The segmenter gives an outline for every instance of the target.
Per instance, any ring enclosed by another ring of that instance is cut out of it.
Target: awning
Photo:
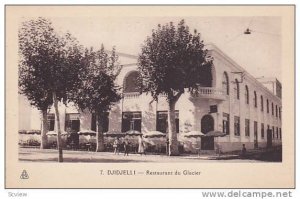
[[[187,133],[182,133],[181,135],[185,137],[196,137],[194,138],[198,137],[202,137],[206,135],[204,134],[200,131],[191,131]]]
[[[147,138],[158,137],[165,137],[166,135],[166,134],[159,131],[151,131],[146,133],[145,134],[144,132],[143,137]]]
[[[204,137],[221,137],[226,136],[226,134],[220,131],[210,131],[204,135],[206,136]]]
[[[82,130],[84,131],[79,131],[78,134],[81,135],[87,135],[96,136],[96,132],[91,130]]]
[[[131,136],[138,135],[142,135],[142,133],[136,130],[130,130],[126,132],[125,133],[125,134]]]

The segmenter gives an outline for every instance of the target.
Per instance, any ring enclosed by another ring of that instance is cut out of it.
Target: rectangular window
[[[55,125],[55,114],[48,114],[47,116],[48,126],[49,130],[48,128],[49,131],[54,131]]]
[[[279,136],[278,127],[276,127],[276,137],[278,140]]]
[[[142,116],[141,112],[123,112],[122,115],[122,132],[126,132],[130,130],[136,130],[140,132],[141,132],[141,120]]]
[[[104,117],[103,120],[103,132],[108,132],[109,128],[109,112],[106,112]],[[96,131],[97,131],[97,127],[96,116],[93,112],[92,114],[91,123],[91,130]]]
[[[229,135],[229,127],[230,129],[229,124],[230,124],[229,121],[230,117],[229,114],[225,113],[223,113],[223,133],[226,133],[224,134]]]
[[[272,134],[273,140],[275,137],[275,135],[274,126],[272,126]]]
[[[262,122],[261,127],[261,138],[264,138],[264,124]]]
[[[245,119],[245,136],[249,137],[250,135],[250,120],[249,119]]]
[[[157,111],[157,116],[156,127],[157,131],[163,132],[164,133],[168,133],[168,112],[166,111]],[[179,112],[177,109],[175,112],[175,121],[176,129],[176,133],[179,133]]]
[[[258,127],[257,123],[258,125],[257,121],[254,121],[254,139],[257,140],[257,136],[258,134],[257,129],[258,131]]]
[[[281,128],[279,128],[279,135],[280,141],[282,139]]]
[[[80,117],[79,113],[69,113],[71,114],[66,114],[65,121],[65,131],[78,132],[80,131],[80,120],[79,115]]]
[[[281,108],[279,106],[279,119],[281,119]]]
[[[240,136],[240,118],[238,116],[234,116],[234,135],[239,136]]]

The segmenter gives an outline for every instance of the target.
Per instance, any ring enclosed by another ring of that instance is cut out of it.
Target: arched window
[[[267,98],[267,113],[269,113],[269,100]]]
[[[239,99],[239,83],[237,79],[235,79],[235,85],[234,90],[236,98],[237,99]]]
[[[245,103],[248,104],[249,104],[249,90],[247,84],[245,87]]]
[[[264,111],[264,105],[263,102],[264,104],[263,100],[263,96],[261,94],[261,111]]]
[[[257,95],[255,90],[254,92],[254,98],[253,99],[254,103],[254,107],[257,107]]]
[[[123,92],[126,93],[135,92],[139,92],[139,87],[137,83],[137,79],[139,75],[137,71],[133,71],[129,72],[126,76],[124,80],[124,85],[123,85],[124,87]]]
[[[229,95],[229,80],[228,76],[226,72],[223,73],[223,78],[222,82],[223,92],[227,95]]]

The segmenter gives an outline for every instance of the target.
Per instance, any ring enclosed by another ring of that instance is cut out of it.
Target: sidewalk
[[[202,155],[198,156],[197,154],[183,154],[179,156],[169,156],[162,154],[159,155],[153,154],[142,155],[138,154],[129,154],[129,156],[124,156],[123,152],[118,155],[111,152],[72,151],[71,151],[64,150],[63,153],[64,158],[64,162],[97,162],[101,163],[112,162],[120,163],[143,162],[202,162],[221,161],[248,162],[257,162],[257,160],[243,160],[239,159],[236,155]],[[57,162],[58,151],[53,149],[47,149],[41,150],[41,149],[19,148],[19,161],[32,162]]]
[[[220,159],[227,158],[233,158],[257,160],[266,161],[277,162],[281,162],[282,160],[282,150],[281,146],[273,146],[275,147],[267,148],[248,149],[244,157],[241,155],[241,151],[235,151],[226,153],[221,155]]]
[[[221,160],[240,159],[249,159],[254,160],[269,161],[280,162],[281,160],[282,153],[281,148],[281,146],[277,146],[268,149],[266,148],[248,149],[245,156],[244,157],[241,155],[241,151],[235,151],[224,153],[218,154],[213,150],[209,151],[211,152],[206,152],[198,154],[198,156],[193,158],[197,158],[207,160]]]

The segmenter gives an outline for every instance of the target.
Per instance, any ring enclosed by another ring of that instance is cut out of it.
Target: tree
[[[68,33],[61,35],[55,32],[52,24],[49,20],[42,18],[23,22],[19,30],[19,48],[20,62],[19,66],[20,76],[19,74],[20,79],[19,83],[21,92],[32,102],[30,103],[45,111],[45,107],[49,108],[50,104],[54,103],[57,132],[57,145],[59,152],[58,162],[62,162],[63,160],[60,123],[59,117],[58,102],[61,101],[66,103],[68,94],[72,90],[76,88],[79,83],[82,68],[83,48],[78,44],[77,40]],[[42,107],[40,101],[41,102],[47,102]],[[43,115],[43,123],[45,123],[45,117]],[[43,131],[43,136],[45,133],[47,129]]]
[[[103,126],[104,117],[106,117],[106,113],[110,110],[112,105],[117,102],[121,99],[118,86],[116,86],[115,81],[122,67],[118,63],[118,57],[115,52],[114,47],[110,55],[107,54],[104,49],[104,46],[102,45],[100,50],[96,51],[96,52],[92,49],[86,50],[85,55],[85,71],[83,77],[82,75],[81,83],[75,91],[70,98],[81,110],[87,109],[96,116],[97,136],[97,147],[96,151],[104,151]]]
[[[49,128],[47,118],[47,110],[51,107],[53,103],[53,99],[50,91],[45,90],[43,86],[42,79],[41,79],[37,76],[32,75],[32,73],[31,68],[26,65],[21,63],[19,69],[19,90],[20,94],[25,95],[29,101],[31,105],[35,107],[39,110],[41,111],[42,118],[42,122],[41,143],[40,148],[43,149],[47,148],[47,137],[46,133],[47,133]],[[23,61],[22,59],[21,62]]]
[[[159,24],[156,30],[152,30],[152,35],[148,37],[143,44],[141,53],[138,59],[138,69],[140,73],[141,89],[143,92],[150,93],[156,101],[161,94],[166,95],[166,99],[168,103],[169,154],[170,155],[179,155],[175,121],[175,107],[176,103],[182,94],[186,91],[193,93],[197,92],[200,85],[205,86],[211,86],[212,77],[211,74],[212,59],[208,55],[208,51],[204,49],[204,44],[196,30],[191,34],[187,25],[186,27],[184,20],[181,20],[175,28],[172,22],[162,26]]]

